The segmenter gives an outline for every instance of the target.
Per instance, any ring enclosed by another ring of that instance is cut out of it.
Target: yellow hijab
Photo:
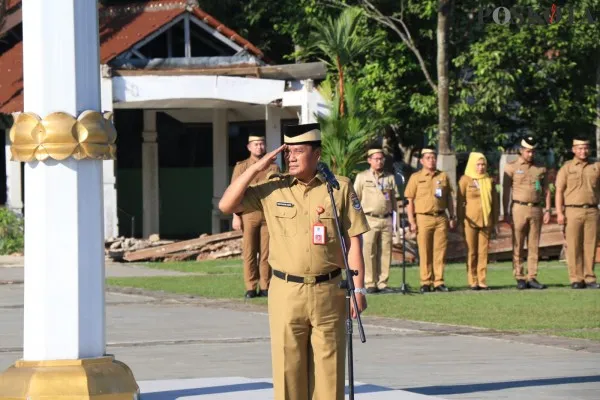
[[[492,205],[492,180],[487,173],[478,175],[476,165],[479,160],[483,159],[487,167],[487,161],[483,153],[471,152],[468,161],[465,171],[465,175],[477,181],[480,190],[480,194],[483,217],[484,226],[488,226]]]

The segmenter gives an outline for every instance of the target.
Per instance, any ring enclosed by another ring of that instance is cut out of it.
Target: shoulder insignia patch
[[[353,208],[358,211],[359,210],[362,208],[359,200],[356,194],[357,193],[351,192],[350,197],[350,198],[352,205]]]

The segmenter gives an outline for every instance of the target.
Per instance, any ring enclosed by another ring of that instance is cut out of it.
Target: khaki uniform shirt
[[[378,174],[370,169],[359,173],[356,177],[354,184],[354,188],[362,205],[363,210],[366,215],[374,215],[381,216],[391,214],[396,208],[396,197],[398,194],[398,189],[393,175],[385,172]]]
[[[338,238],[330,199],[326,184],[319,175],[306,185],[288,174],[272,174],[267,181],[247,189],[242,202],[244,212],[259,210],[264,212],[270,235],[269,263],[273,269],[299,276],[313,276],[329,273],[344,267],[340,242]],[[342,231],[347,233],[345,244],[349,245],[349,237],[357,236],[369,230],[368,225],[359,200],[348,178],[337,177],[341,189],[333,191]],[[324,245],[313,245],[313,224],[319,220],[325,226],[327,239]],[[323,207],[325,211],[318,219],[317,207]]]
[[[415,213],[420,214],[434,213],[445,210],[452,201],[452,196],[453,190],[446,173],[437,170],[432,173],[424,169],[421,169],[411,175],[405,189],[405,198],[413,198],[414,209]]]
[[[242,174],[252,165],[258,161],[250,157],[246,159],[238,162],[237,162],[235,166],[232,174],[231,181],[232,182],[238,177]],[[256,176],[251,183],[251,185],[255,185],[266,180],[270,174],[279,172],[279,167],[275,164],[271,164],[267,170],[259,172]],[[262,218],[262,213],[259,211],[255,212],[246,214],[247,217]]]
[[[484,227],[483,211],[481,203],[481,192],[476,180],[463,174],[459,181],[459,187],[457,195],[457,216],[460,224],[465,219],[473,225],[479,227]],[[491,194],[492,198],[491,210],[487,226],[493,228],[498,220],[499,216],[499,197],[494,183],[492,181],[492,190]]]
[[[506,192],[512,190],[512,199],[517,201],[529,203],[543,203],[545,194],[548,189],[548,183],[547,168],[529,163],[521,157],[517,159],[509,163],[505,167],[503,181],[503,190]]]
[[[556,181],[556,187],[563,190],[564,200],[564,205],[593,205],[597,206],[600,201],[600,162],[590,163],[581,161],[576,158],[565,163],[558,173]]]

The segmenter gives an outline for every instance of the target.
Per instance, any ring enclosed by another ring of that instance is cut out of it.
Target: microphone
[[[326,182],[330,184],[331,186],[337,190],[340,188],[339,183],[335,177],[334,175],[326,164],[320,161],[317,165],[317,171],[325,178]]]
[[[398,162],[394,162],[393,165],[393,167],[395,174],[400,176],[403,185],[407,182],[403,173],[402,163]]]

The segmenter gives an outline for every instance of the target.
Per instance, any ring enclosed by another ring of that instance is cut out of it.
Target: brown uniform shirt
[[[325,183],[318,174],[309,184],[304,184],[288,174],[272,174],[266,182],[248,188],[241,203],[245,212],[259,210],[264,212],[270,235],[269,263],[273,269],[300,276],[313,276],[332,272],[339,268],[343,268],[343,262],[340,242],[338,238],[330,200]],[[346,242],[349,246],[349,237],[357,236],[369,230],[368,225],[359,200],[348,178],[337,177],[341,189],[333,191],[341,227],[347,233]],[[325,245],[313,245],[313,224],[319,220],[325,226],[327,239]],[[323,207],[326,211],[317,217],[317,207]]]
[[[548,189],[548,180],[547,171],[545,167],[529,163],[521,157],[509,163],[505,167],[503,181],[503,189],[506,193],[512,189],[512,199],[522,202],[530,203],[540,203],[544,201],[545,194]]]
[[[396,208],[396,197],[398,193],[398,189],[393,175],[385,172],[377,174],[370,169],[357,174],[354,184],[354,188],[362,205],[363,210],[365,214],[384,215],[391,214]]]
[[[421,169],[411,175],[405,189],[405,197],[414,199],[413,201],[415,213],[419,214],[426,213],[431,213],[440,211],[444,211],[452,200],[452,196],[453,190],[446,173],[437,170],[432,173],[424,169]]]
[[[576,158],[565,163],[561,168],[558,173],[556,181],[556,187],[563,190],[564,200],[564,205],[597,205],[600,201],[600,162],[590,163],[581,161]]]
[[[459,181],[459,187],[457,195],[457,216],[460,223],[465,219],[475,226],[480,227],[484,227],[483,212],[481,202],[481,192],[476,180],[463,174]],[[497,222],[499,217],[499,197],[494,183],[492,181],[492,197],[491,212],[488,221],[488,226],[493,228]]]
[[[252,157],[247,158],[247,159],[237,162],[235,166],[232,174],[231,181],[232,182],[238,177],[242,174],[252,165],[258,161],[253,159]],[[251,183],[252,186],[264,181],[270,176],[270,174],[279,172],[279,168],[276,164],[272,164],[267,170],[259,172],[256,176]],[[262,213],[259,211],[252,213],[247,213],[246,216],[249,217],[258,218],[262,219]]]

